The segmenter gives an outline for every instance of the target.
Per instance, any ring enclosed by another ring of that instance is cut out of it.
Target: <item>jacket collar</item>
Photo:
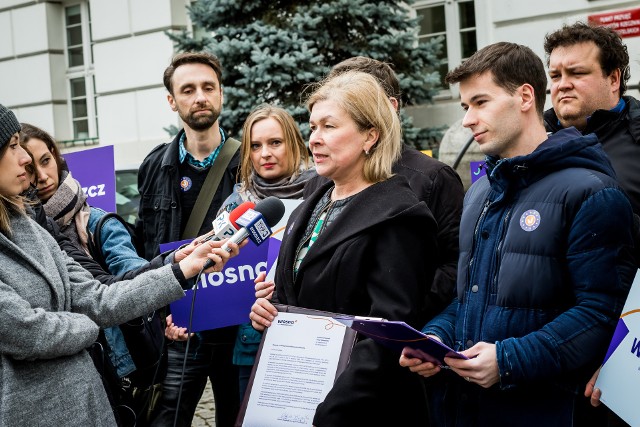
[[[160,167],[161,169],[172,168],[177,168],[179,163],[179,143],[182,136],[185,132],[184,129],[181,129],[171,142],[168,148],[163,155]]]
[[[492,189],[501,193],[526,187],[550,174],[559,170],[575,167],[588,169],[606,174],[615,178],[615,173],[595,134],[583,136],[576,128],[572,128],[562,129],[551,135],[530,154],[506,159],[487,157],[487,173]]]
[[[629,129],[632,136],[636,144],[640,144],[640,102],[636,99],[629,96],[625,96],[624,98],[627,104],[627,115],[629,119]]]
[[[640,145],[640,102],[632,96],[624,96],[621,98],[625,101],[626,105],[622,112],[618,112],[607,110],[596,110],[590,119],[585,132],[589,133],[593,132],[598,133],[611,127],[615,122],[625,120],[628,124],[629,130],[635,142]],[[551,132],[556,132],[563,129],[552,107],[544,113],[544,120],[546,129]]]
[[[404,218],[417,217],[423,220],[423,227],[432,226],[435,231],[435,220],[424,202],[419,202],[411,190],[405,178],[396,175],[387,180],[373,185],[360,192],[347,204],[337,220],[331,225],[331,229],[322,232],[307,254],[300,267],[300,271],[315,259],[335,250],[340,244],[357,235],[384,222],[400,216]],[[303,235],[314,208],[322,196],[334,183],[328,182],[314,192],[312,196],[300,205],[300,214],[294,224],[290,226],[293,239],[295,246],[289,246],[295,251]]]

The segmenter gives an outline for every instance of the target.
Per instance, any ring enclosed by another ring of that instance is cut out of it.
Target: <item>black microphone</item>
[[[241,226],[229,239],[221,248],[229,252],[232,250],[228,247],[229,241],[240,245],[246,238],[250,238],[257,246],[266,241],[272,233],[271,227],[275,226],[282,218],[285,212],[285,206],[281,200],[273,196],[269,196],[256,204],[255,209],[249,209],[237,219],[236,224]],[[215,262],[209,259],[204,263],[203,271],[215,265]]]

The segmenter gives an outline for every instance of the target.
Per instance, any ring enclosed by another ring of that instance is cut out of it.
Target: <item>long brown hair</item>
[[[66,168],[66,162],[62,156],[54,138],[48,133],[42,129],[28,123],[21,123],[20,140],[20,144],[29,154],[30,152],[25,145],[32,139],[38,139],[44,142],[54,158],[57,164],[58,178],[60,183],[62,177],[62,173]],[[33,163],[34,169],[35,171],[35,163]]]

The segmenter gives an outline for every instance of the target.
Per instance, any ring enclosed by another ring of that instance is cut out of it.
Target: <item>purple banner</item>
[[[255,300],[254,280],[259,273],[268,271],[276,257],[269,256],[271,244],[279,247],[280,241],[270,238],[267,242],[259,246],[251,242],[241,249],[240,254],[229,261],[221,273],[205,274],[198,285],[193,309],[192,332],[196,332],[206,330],[241,324],[249,321],[249,313]],[[170,305],[174,323],[181,327],[188,327],[193,295],[193,290],[188,290],[185,297]],[[190,240],[159,245],[161,252],[174,249]]]
[[[484,166],[485,162],[486,161],[471,161],[470,164],[471,181],[472,185],[474,183],[483,176],[486,176],[486,170]]]
[[[604,359],[603,364],[607,362],[610,357],[617,349],[629,333],[629,329],[622,318],[620,318],[618,323],[613,336],[611,342]]]
[[[116,199],[114,153],[113,146],[105,146],[71,153],[67,153],[63,155],[67,163],[72,175],[80,184],[84,192],[87,196],[87,203],[91,206],[100,208],[108,212],[116,212]]]

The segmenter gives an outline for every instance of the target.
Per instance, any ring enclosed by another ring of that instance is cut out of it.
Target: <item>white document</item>
[[[345,336],[346,327],[329,317],[283,312],[279,312],[265,336],[247,406],[242,426],[253,427],[311,426],[317,405],[322,402],[334,384],[342,347]]]
[[[602,390],[601,401],[631,426],[640,426],[640,410],[638,410],[638,397],[637,392],[640,385],[640,272],[636,275],[613,337],[610,347],[595,386]]]

